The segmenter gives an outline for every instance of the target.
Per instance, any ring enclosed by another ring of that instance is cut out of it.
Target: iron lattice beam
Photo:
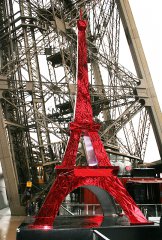
[[[17,177],[17,183],[20,187],[20,193],[24,190],[26,180],[32,178],[35,185],[37,185],[37,167],[43,166],[45,182],[49,182],[55,165],[61,162],[69,136],[68,127],[68,122],[73,119],[74,104],[76,89],[76,54],[77,50],[75,25],[79,15],[79,9],[82,8],[84,18],[88,19],[87,39],[88,49],[88,71],[91,89],[90,90],[93,110],[96,120],[101,123],[101,135],[105,146],[113,146],[108,151],[115,149],[119,153],[143,159],[146,148],[150,123],[149,116],[157,132],[157,139],[160,139],[158,125],[154,116],[154,105],[150,104],[150,95],[147,91],[148,87],[141,78],[146,79],[145,75],[140,75],[143,70],[139,70],[140,63],[137,64],[137,77],[119,63],[121,16],[124,26],[130,25],[124,19],[125,14],[124,9],[125,0],[119,1],[112,0],[80,1],[55,1],[45,0],[41,1],[33,0],[3,0],[0,4],[0,74],[7,76],[5,86],[0,86],[0,92],[1,104],[3,111],[2,115],[5,123],[5,128],[11,148],[11,162],[16,163],[15,170]],[[85,155],[84,146],[79,146],[77,162],[84,162]],[[133,119],[137,115],[139,128],[136,129]],[[122,133],[123,140],[118,136]],[[145,113],[142,121],[142,111]],[[141,110],[146,107],[148,111]],[[131,29],[127,28],[130,32],[131,37]]]

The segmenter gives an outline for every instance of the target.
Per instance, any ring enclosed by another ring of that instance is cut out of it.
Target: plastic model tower
[[[62,202],[69,193],[78,187],[91,186],[95,186],[102,189],[110,194],[122,208],[127,216],[131,224],[148,224],[147,220],[142,213],[116,175],[118,168],[112,166],[103,145],[98,133],[99,127],[100,127],[98,123],[94,122],[92,108],[90,99],[88,75],[87,57],[86,34],[87,21],[83,20],[81,15],[81,19],[77,21],[78,33],[78,59],[77,82],[77,92],[74,121],[70,123],[70,136],[63,160],[61,165],[56,167],[57,171],[57,176],[35,220],[32,226],[35,228],[52,227]],[[83,136],[86,144],[91,146],[91,151],[89,155],[88,166],[83,167],[76,166],[76,158],[79,141],[82,135]]]

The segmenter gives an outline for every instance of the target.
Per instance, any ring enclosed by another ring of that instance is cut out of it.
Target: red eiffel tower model
[[[75,189],[79,187],[95,186],[105,191],[110,194],[121,207],[123,209],[131,224],[149,224],[147,220],[142,213],[116,175],[117,174],[116,167],[112,166],[99,136],[98,131],[100,127],[98,123],[94,122],[89,90],[88,72],[87,59],[86,32],[87,21],[83,20],[80,13],[80,20],[77,21],[78,31],[78,60],[77,83],[77,94],[75,110],[74,121],[70,123],[70,136],[63,160],[61,165],[56,167],[57,171],[57,176],[37,216],[36,217],[32,227],[37,228],[53,227],[53,225],[61,204],[67,195]],[[92,149],[92,153],[88,162],[88,166],[83,167],[75,165],[79,141],[82,135],[85,140],[85,145],[87,140]]]

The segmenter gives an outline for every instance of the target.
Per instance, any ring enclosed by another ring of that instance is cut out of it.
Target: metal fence
[[[100,205],[101,204],[87,204],[63,203],[61,206],[59,213],[61,215],[79,215],[84,216],[101,215],[102,213],[102,209]],[[146,218],[153,217],[161,217],[162,215],[162,204],[138,204],[138,205],[140,209],[143,213]],[[122,213],[122,209],[121,209],[120,205],[116,205],[117,207],[117,213]]]

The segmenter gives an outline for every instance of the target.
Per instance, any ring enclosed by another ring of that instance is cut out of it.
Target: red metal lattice
[[[45,226],[53,226],[54,221],[62,202],[69,193],[78,187],[90,185],[99,187],[111,194],[120,205],[132,224],[144,224],[148,223],[147,220],[137,206],[126,190],[116,175],[115,177],[116,168],[111,165],[109,157],[108,157],[98,133],[100,125],[93,121],[93,115],[90,98],[88,77],[87,56],[87,51],[85,31],[86,31],[87,22],[81,19],[77,21],[78,31],[78,62],[77,97],[76,102],[74,122],[70,123],[70,129],[71,133],[62,164],[60,166],[56,167],[58,175],[50,190],[44,203],[35,219],[33,227],[37,228]],[[98,165],[94,167],[76,167],[75,165],[78,146],[81,135],[87,136],[90,138],[94,152]]]

